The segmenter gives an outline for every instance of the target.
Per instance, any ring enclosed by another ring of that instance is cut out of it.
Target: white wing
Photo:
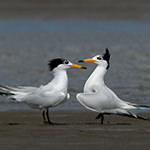
[[[16,91],[21,92],[31,92],[37,89],[37,87],[25,86],[19,86],[13,89],[16,89]]]
[[[31,93],[27,95],[20,99],[20,101],[24,102],[33,107],[43,108],[54,107],[66,101],[67,99],[67,94],[66,94],[62,92],[44,92],[46,93],[40,92],[42,93]]]
[[[109,93],[105,93],[105,91],[103,91],[101,92],[85,93],[81,93],[77,94],[77,99],[82,105],[88,109],[91,109],[89,110],[100,112],[110,110],[121,108],[124,108],[127,104],[123,101],[122,101],[118,98],[116,98],[118,97],[111,94],[113,93],[107,94]]]

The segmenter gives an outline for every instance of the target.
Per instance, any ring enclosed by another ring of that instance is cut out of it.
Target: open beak
[[[80,65],[74,64],[73,64],[69,66],[71,67],[69,68],[74,68],[83,69],[87,69],[87,68]]]
[[[94,63],[96,61],[91,58],[87,58],[89,59],[80,60],[77,62],[82,62],[89,63],[87,62],[91,63]]]

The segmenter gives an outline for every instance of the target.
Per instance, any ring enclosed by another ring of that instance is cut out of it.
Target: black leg
[[[104,118],[104,117],[103,113],[99,113],[96,118],[96,119],[100,119],[101,117],[101,124],[103,124]]]
[[[46,120],[45,115],[45,111],[44,109],[42,113],[43,117],[43,122],[46,123],[47,123]]]
[[[51,122],[49,115],[49,112],[47,108],[46,110],[46,114],[47,118],[49,124],[53,124],[55,123]]]
[[[99,113],[96,117],[96,119],[100,119],[102,115],[102,113]]]
[[[103,124],[104,119],[104,115],[102,113],[101,120],[101,124]]]

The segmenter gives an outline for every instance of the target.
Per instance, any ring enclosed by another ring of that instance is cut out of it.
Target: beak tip
[[[88,69],[86,67],[82,67],[82,69]]]
[[[78,62],[85,62],[83,60],[79,60]]]

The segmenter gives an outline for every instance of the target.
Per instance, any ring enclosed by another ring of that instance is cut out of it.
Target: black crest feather
[[[106,51],[104,55],[103,54],[103,59],[107,61],[108,63],[108,65],[106,69],[108,69],[110,64],[109,62],[110,58],[110,54],[108,48],[106,48]]]
[[[59,65],[64,63],[62,62],[66,61],[62,58],[57,58],[55,59],[50,60],[48,64],[49,66],[50,71],[51,71]]]

